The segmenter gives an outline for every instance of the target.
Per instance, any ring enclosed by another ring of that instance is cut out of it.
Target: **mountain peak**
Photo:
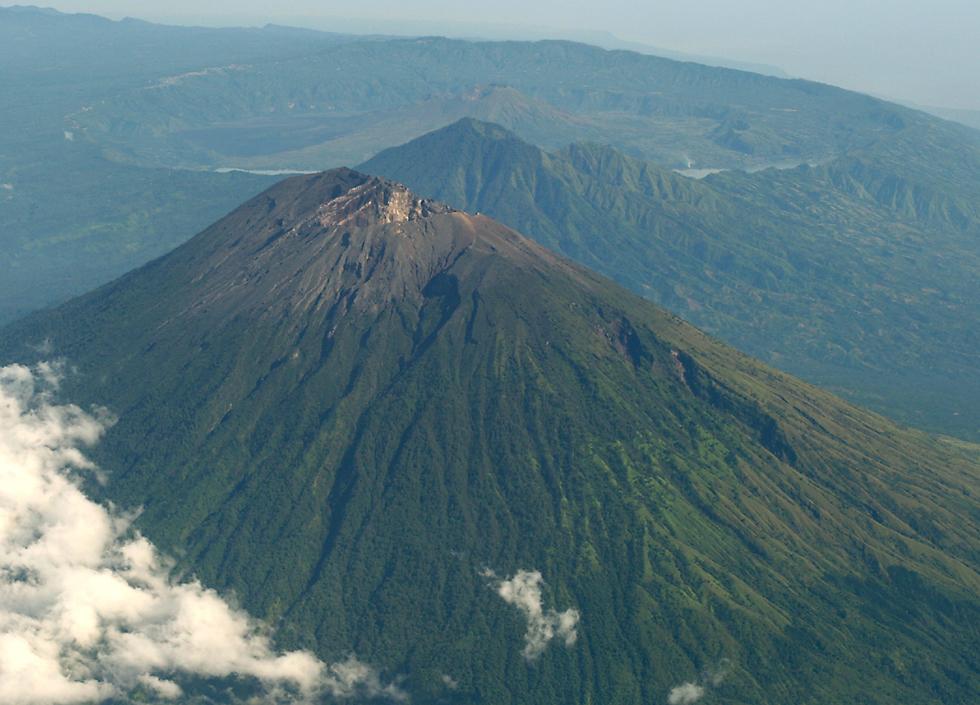
[[[295,230],[315,224],[322,228],[357,227],[402,223],[452,211],[448,206],[416,195],[401,183],[365,174],[345,167],[313,174],[296,176],[284,180],[244,205],[245,209],[257,202],[263,202],[269,214],[277,214],[275,220],[290,230]]]
[[[482,251],[525,261],[536,247],[509,229],[489,219],[471,215],[416,195],[400,183],[343,168],[288,178],[242,205],[173,253],[149,266],[170,287],[179,282],[176,295],[183,300],[180,317],[210,318],[237,316],[286,316],[302,310],[377,310],[395,302],[418,300],[429,282],[478,241]]]
[[[491,139],[520,139],[513,132],[500,125],[473,117],[466,116],[440,129],[427,134],[434,134],[443,133],[452,135],[467,134],[472,134]]]
[[[373,176],[369,177],[349,169],[338,169],[331,172],[324,172],[311,186],[319,191],[319,181],[324,181],[334,186],[324,202],[317,208],[313,217],[322,227],[363,226],[379,224],[403,223],[437,214],[449,213],[452,209],[442,204],[417,196],[402,184]],[[338,195],[336,185],[360,181]]]

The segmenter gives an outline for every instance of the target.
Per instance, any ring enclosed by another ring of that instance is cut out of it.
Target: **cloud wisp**
[[[705,688],[694,682],[687,682],[671,689],[667,699],[668,705],[691,705],[701,699],[705,693]]]
[[[539,571],[520,570],[509,579],[500,580],[496,586],[497,594],[506,602],[518,608],[525,616],[527,624],[523,654],[528,661],[534,661],[545,651],[551,641],[557,639],[567,647],[573,646],[577,639],[577,628],[580,618],[580,612],[571,608],[562,612],[543,608],[541,586],[544,579]],[[493,576],[492,571],[484,571],[487,577]]]
[[[373,696],[405,697],[395,686],[383,686],[374,670],[354,658],[327,665],[308,651],[277,652],[263,626],[196,581],[173,582],[167,560],[132,527],[132,516],[89,500],[81,489],[79,478],[96,470],[80,450],[97,442],[111,422],[107,415],[53,402],[51,394],[58,382],[57,368],[43,364],[32,369],[16,365],[0,368],[0,701],[8,705],[55,705],[123,700],[140,691],[142,699],[175,700],[203,679],[240,679],[256,686],[267,703],[310,702],[326,697]]]
[[[711,688],[718,687],[728,675],[732,663],[727,659],[723,659],[715,666],[704,670],[697,681],[686,682],[671,689],[668,694],[667,701],[668,705],[692,705],[702,699]]]

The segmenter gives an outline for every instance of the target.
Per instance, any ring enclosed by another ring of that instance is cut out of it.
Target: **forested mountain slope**
[[[105,405],[119,417],[96,456],[109,480],[89,490],[124,507],[144,507],[137,526],[209,585],[234,592],[253,613],[279,625],[283,643],[308,646],[330,659],[353,651],[399,681],[415,703],[661,703],[684,681],[725,703],[971,703],[980,685],[977,655],[980,464],[970,450],[905,430],[729,349],[610,281],[547,251],[501,224],[417,197],[396,183],[341,170],[283,181],[161,259],[62,307],[28,317],[0,331],[0,360],[31,361],[43,341],[72,365],[62,391],[70,399]]]

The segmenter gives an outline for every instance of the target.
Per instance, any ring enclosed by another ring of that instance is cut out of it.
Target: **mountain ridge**
[[[135,91],[121,94],[92,111],[74,116],[79,132],[118,158],[141,164],[248,166],[252,168],[323,168],[354,159],[367,134],[375,134],[374,149],[394,144],[391,133],[371,133],[371,116],[379,111],[403,113],[408,119],[392,133],[405,139],[440,126],[423,108],[436,95],[465,95],[481,86],[497,85],[522,96],[522,100],[575,119],[558,121],[550,134],[535,123],[510,125],[526,138],[550,147],[584,139],[600,139],[635,154],[677,167],[693,160],[706,167],[733,167],[822,160],[923,123],[942,122],[910,109],[820,83],[784,79],[557,40],[530,42],[471,42],[434,37],[343,42],[301,59],[257,62],[237,73],[233,82],[222,76],[198,77],[150,96]],[[225,151],[231,134],[254,131],[265,148],[245,161]],[[203,141],[187,140],[197,130],[209,136]],[[368,93],[357,86],[370,81],[376,88]],[[299,146],[292,143],[296,135],[305,136]]]
[[[820,165],[755,173],[723,172],[697,181],[605,146],[577,144],[551,153],[529,144],[504,129],[464,120],[376,156],[358,168],[387,175],[458,207],[485,212],[552,248],[610,277],[752,355],[907,423],[976,439],[976,393],[963,384],[976,364],[977,281],[974,273],[980,266],[973,243],[980,230],[980,215],[968,192],[948,189],[913,162],[900,165],[891,147],[880,147]],[[960,182],[972,162],[965,155],[958,166],[951,160],[945,178]]]

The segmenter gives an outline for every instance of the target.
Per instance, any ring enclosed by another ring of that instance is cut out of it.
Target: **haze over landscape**
[[[357,34],[443,34],[448,36],[505,39],[568,38],[624,48],[650,47],[731,62],[743,62],[769,67],[788,75],[831,83],[921,105],[980,112],[980,63],[976,51],[976,37],[980,35],[980,6],[970,0],[937,0],[927,3],[910,0],[830,0],[822,2],[747,0],[735,3],[724,0],[660,0],[648,3],[613,0],[609,2],[573,1],[466,3],[430,0],[408,3],[384,0],[353,6],[348,3],[294,0],[271,9],[265,3],[254,0],[208,2],[206,6],[186,0],[132,3],[126,0],[102,0],[94,2],[57,1],[49,5],[68,12],[92,12],[118,18],[129,16],[185,24],[262,26],[268,22]]]
[[[777,4],[768,0],[650,4],[381,2],[357,7],[296,1],[268,13],[260,3],[102,2],[0,7],[0,703],[7,705],[296,705],[359,704],[976,705],[980,691],[980,152],[978,10],[962,2]]]

